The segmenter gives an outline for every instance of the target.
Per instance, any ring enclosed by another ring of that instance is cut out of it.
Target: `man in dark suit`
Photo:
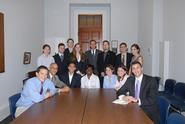
[[[96,44],[97,44],[95,40],[91,40],[90,43],[90,50],[89,50],[85,52],[87,59],[87,63],[90,64],[94,66],[94,73],[97,74],[98,74],[97,67],[97,59],[98,55],[101,51],[95,48],[97,47]]]
[[[72,53],[74,45],[74,40],[71,38],[70,37],[67,41],[67,47],[69,47],[65,49],[65,54],[69,57],[70,57],[70,53]]]
[[[70,62],[68,66],[68,72],[64,73],[62,76],[62,80],[68,87],[73,88],[80,88],[81,86],[81,76],[75,72],[76,70],[76,66],[74,62]]]
[[[133,55],[132,54],[127,52],[128,50],[127,44],[123,42],[122,42],[119,47],[120,47],[120,55],[119,53],[116,57],[116,69],[120,64],[124,64],[126,67],[128,71],[130,67],[130,65],[132,58]]]
[[[109,41],[105,40],[103,42],[103,52],[102,52],[98,54],[97,65],[98,72],[100,80],[100,87],[103,88],[103,78],[105,75],[104,71],[107,65],[110,65],[108,64],[115,66],[115,61],[116,57],[115,53],[109,50],[110,49],[110,45]]]
[[[157,83],[155,78],[144,74],[143,73],[142,65],[139,62],[135,61],[137,62],[133,62],[131,66],[132,72],[135,75],[130,77],[129,77],[124,85],[117,91],[118,96],[122,94],[127,95],[122,98],[127,100],[130,102],[134,102],[138,103],[138,104],[149,117],[150,119],[154,121],[155,124],[158,124],[160,116],[159,115],[159,109],[157,103],[157,86],[158,88]]]
[[[67,72],[67,66],[69,62],[69,57],[65,54],[64,53],[65,49],[65,45],[63,43],[59,43],[61,44],[58,44],[58,54],[57,54],[53,56],[56,64],[58,65],[58,70],[57,74],[60,80],[61,80],[62,74],[65,74],[63,73]]]

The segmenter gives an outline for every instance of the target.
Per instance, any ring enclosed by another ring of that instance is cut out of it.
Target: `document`
[[[119,98],[115,100],[111,103],[123,105],[130,103],[128,102],[130,101],[123,99],[124,95],[122,95],[118,97]]]

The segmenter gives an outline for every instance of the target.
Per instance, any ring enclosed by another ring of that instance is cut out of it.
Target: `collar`
[[[62,54],[62,56],[65,55],[59,52],[60,53],[58,53],[60,57]]]
[[[136,80],[139,80],[141,82],[143,78],[143,74],[142,74],[138,77],[136,77]]]

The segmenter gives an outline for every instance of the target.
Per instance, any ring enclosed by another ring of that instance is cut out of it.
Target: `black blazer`
[[[126,57],[127,55],[126,61],[126,65],[128,71],[130,67],[130,65],[132,58],[133,55],[132,54],[127,52],[127,53]],[[116,67],[117,68],[121,63],[121,54],[118,54],[116,57],[116,65],[115,63]]]
[[[81,76],[79,74],[75,73],[74,73],[72,78],[71,85],[69,81],[69,76],[68,72],[64,73],[62,76],[62,80],[68,87],[73,88],[80,88],[81,86]]]
[[[57,54],[53,56],[54,59],[56,64],[58,65],[58,70],[57,74],[60,80],[61,80],[62,74],[66,73],[68,71],[67,66],[69,62],[69,56],[68,58],[66,54],[64,54],[64,58],[63,63],[61,60],[59,54]]]
[[[159,115],[159,110],[157,102],[157,94],[158,88],[156,78],[148,76],[144,74],[143,77],[141,84],[140,93],[141,106],[140,106],[144,111],[155,123],[156,124],[158,124],[160,116]],[[125,94],[129,92],[130,97],[131,96],[134,96],[135,92],[135,77],[131,76],[132,77],[129,77],[124,85],[118,90],[117,95]]]
[[[99,53],[98,56],[97,61],[97,65],[98,73],[101,74],[99,73],[104,72],[105,67],[109,64],[113,65],[114,67],[115,65],[116,56],[115,53],[109,50],[107,53],[105,60],[104,62],[104,52]]]

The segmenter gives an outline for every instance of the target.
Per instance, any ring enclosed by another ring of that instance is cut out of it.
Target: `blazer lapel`
[[[146,83],[145,79],[145,75],[143,73],[143,78],[141,83],[140,92],[140,97],[141,97],[144,90],[145,84]]]

